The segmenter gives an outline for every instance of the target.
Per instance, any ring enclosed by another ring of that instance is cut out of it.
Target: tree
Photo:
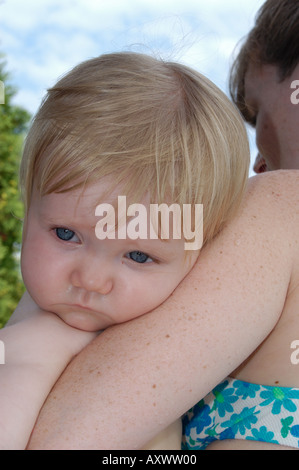
[[[13,104],[11,99],[16,95],[16,90],[10,85],[10,77],[6,70],[6,64],[2,56],[0,56],[0,79],[2,87],[4,91],[4,100],[0,101],[0,122],[0,329],[4,325],[15,308],[24,290],[24,286],[21,277],[19,265],[19,256],[21,243],[21,239],[23,208],[18,189],[18,171],[21,153],[24,137],[30,117],[29,113],[25,110]]]

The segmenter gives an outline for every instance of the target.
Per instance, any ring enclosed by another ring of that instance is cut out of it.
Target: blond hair
[[[28,211],[34,183],[41,196],[54,192],[67,191],[94,182],[107,175],[112,175],[116,185],[120,183],[124,184],[124,194],[131,193],[137,202],[149,190],[153,200],[160,202],[171,199],[171,203],[204,204],[204,243],[212,238],[235,212],[242,197],[248,175],[249,151],[246,132],[241,118],[228,98],[212,83],[202,75],[186,66],[170,62],[165,62],[143,54],[124,52],[104,55],[81,63],[66,75],[49,91],[36,116],[26,140],[20,174],[25,206]]]

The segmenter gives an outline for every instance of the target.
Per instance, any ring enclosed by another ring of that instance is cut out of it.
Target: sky
[[[14,103],[22,106],[34,115],[46,91],[50,87],[64,74],[81,61],[106,53],[117,51],[132,51],[158,55],[164,59],[177,61],[193,67],[209,78],[228,95],[228,76],[234,53],[240,41],[249,31],[253,25],[255,15],[265,0],[58,0],[0,0],[0,51],[6,55],[7,69],[11,74],[13,84],[18,90]],[[255,156],[254,132],[249,130],[252,158]]]

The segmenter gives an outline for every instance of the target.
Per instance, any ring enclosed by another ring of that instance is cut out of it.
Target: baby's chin
[[[115,323],[105,315],[89,310],[78,307],[64,307],[62,308],[56,308],[54,312],[58,316],[68,325],[72,327],[83,331],[90,332],[96,332],[105,329]]]

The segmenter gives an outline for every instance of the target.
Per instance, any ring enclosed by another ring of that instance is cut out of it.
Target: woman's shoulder
[[[299,202],[299,170],[279,170],[259,174],[248,179],[248,190],[246,196],[245,202],[248,202],[253,205],[259,205],[257,206],[262,209],[266,205],[268,210],[272,205],[275,211],[275,204],[290,204],[293,209],[298,208],[293,206],[294,202]]]
[[[224,246],[227,253],[233,260],[236,255],[236,248],[246,262],[250,263],[254,259],[256,263],[259,257],[264,259],[266,254],[270,257],[288,259],[290,265],[299,259],[299,170],[285,170],[269,172],[249,178],[245,195],[239,211],[216,238],[212,244],[213,250],[219,250],[219,246]]]
[[[285,229],[290,226],[299,227],[299,170],[278,170],[257,175],[249,179],[247,189],[241,209],[241,219],[243,223],[250,218],[258,219],[262,225],[269,225],[274,229],[273,227]],[[280,226],[286,223],[289,225]]]

